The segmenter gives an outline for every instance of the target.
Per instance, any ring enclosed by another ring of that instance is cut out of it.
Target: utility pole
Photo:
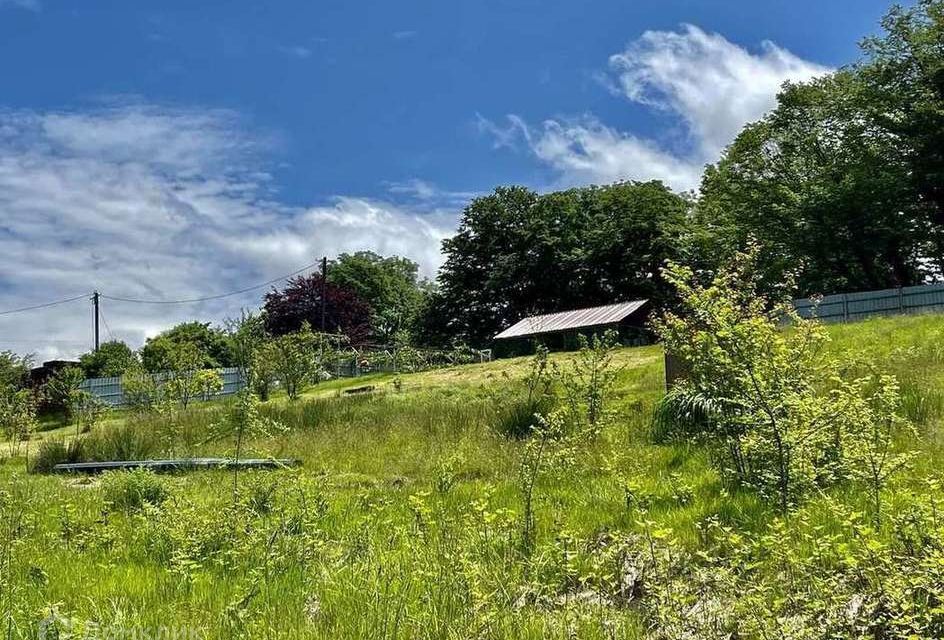
[[[325,333],[326,324],[325,320],[326,312],[327,270],[327,258],[326,256],[322,258],[321,271],[322,278],[321,305],[321,334]]]
[[[94,291],[92,298],[94,310],[94,349],[97,353],[100,343],[99,320],[99,307],[100,295],[98,291]]]

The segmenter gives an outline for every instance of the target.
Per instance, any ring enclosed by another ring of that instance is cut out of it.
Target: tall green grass
[[[283,426],[270,437],[249,442],[247,453],[301,458],[301,469],[241,474],[237,495],[225,470],[168,476],[90,478],[25,475],[22,459],[0,464],[0,524],[0,547],[12,551],[0,578],[0,615],[14,637],[36,637],[39,622],[54,607],[62,617],[112,630],[194,629],[204,638],[654,638],[644,585],[632,602],[616,585],[627,570],[620,548],[648,549],[646,534],[675,541],[675,555],[706,553],[717,568],[723,565],[715,527],[726,527],[745,540],[763,540],[786,526],[781,552],[813,567],[827,535],[845,536],[848,529],[837,501],[854,509],[863,496],[851,485],[804,504],[784,525],[755,494],[727,484],[712,467],[709,450],[682,439],[653,439],[651,417],[663,393],[661,355],[657,346],[618,352],[619,377],[613,405],[618,417],[566,472],[542,478],[536,490],[536,545],[530,556],[521,549],[520,461],[528,417],[517,385],[528,364],[520,359],[405,376],[400,391],[385,378],[374,379],[375,394],[338,396],[342,383],[314,390],[295,403],[277,398],[261,406],[262,416]],[[888,500],[891,511],[908,512],[944,459],[937,444],[944,407],[944,355],[932,344],[944,333],[944,318],[911,317],[832,327],[832,349],[849,355],[849,368],[881,367],[901,377],[906,413],[921,426],[922,441],[900,443],[922,451],[911,472],[896,483]],[[163,455],[230,455],[231,443],[214,435],[229,408],[226,403],[205,405],[164,416],[126,416],[81,438],[81,456],[94,459],[133,458]],[[70,455],[65,441],[50,441],[48,458]],[[695,580],[691,567],[679,567],[679,580]],[[744,556],[743,563],[763,564],[763,558]],[[878,532],[885,544],[893,532]]]

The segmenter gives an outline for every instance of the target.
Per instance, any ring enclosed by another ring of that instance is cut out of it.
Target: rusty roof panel
[[[613,324],[621,321],[647,304],[648,300],[633,301],[603,306],[527,317],[496,335],[493,339],[505,339],[601,325]]]

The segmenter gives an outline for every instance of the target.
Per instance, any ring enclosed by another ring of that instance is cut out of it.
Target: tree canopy
[[[81,368],[86,378],[113,377],[119,377],[138,362],[136,354],[128,345],[121,341],[115,340],[102,343],[97,351],[92,351],[81,355],[79,359]]]
[[[430,286],[428,282],[420,280],[418,264],[411,260],[397,256],[384,257],[371,251],[359,251],[352,254],[343,253],[330,263],[327,277],[329,283],[348,289],[369,306],[371,313],[372,337],[375,341],[385,344],[392,342],[398,332],[412,332]]]
[[[340,333],[345,335],[352,344],[363,344],[371,336],[370,307],[348,287],[326,281],[320,273],[292,278],[282,290],[274,289],[265,295],[264,312],[266,330],[273,336],[279,336],[299,331],[306,322],[315,330],[326,333]]]
[[[22,388],[27,382],[32,364],[32,357],[28,355],[26,356],[21,356],[11,351],[0,351],[0,393],[7,389],[16,390]]]
[[[216,368],[234,366],[233,359],[225,333],[220,329],[213,327],[209,323],[193,322],[182,323],[147,340],[140,352],[142,364],[148,372],[156,372],[174,369],[174,363],[182,348],[195,352],[194,367],[199,368]]]
[[[944,65],[942,2],[925,0],[912,9],[894,8],[884,20],[885,35],[865,41],[862,61],[814,81],[786,85],[778,97],[777,107],[761,121],[748,125],[716,164],[706,171],[693,223],[703,259],[718,266],[753,237],[763,246],[769,278],[780,279],[787,272],[797,272],[800,294],[874,289],[915,284],[944,275]]]
[[[657,181],[619,183],[607,186],[592,186],[541,195],[524,187],[501,187],[488,195],[474,199],[463,212],[457,234],[442,243],[446,259],[439,275],[440,291],[430,299],[424,328],[426,337],[441,341],[448,336],[476,344],[484,343],[505,326],[527,315],[609,303],[620,300],[645,298],[662,300],[666,290],[659,271],[666,259],[678,258],[678,238],[685,228],[690,202]]]

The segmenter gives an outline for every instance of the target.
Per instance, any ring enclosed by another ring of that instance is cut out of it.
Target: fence
[[[824,322],[850,322],[874,316],[882,316],[940,311],[944,311],[944,284],[930,284],[890,289],[842,294],[836,294],[815,298],[798,299],[793,301],[794,306],[801,317],[816,317]]]
[[[377,373],[392,373],[421,371],[447,366],[476,362],[486,362],[492,359],[491,350],[478,351],[470,350],[459,355],[454,351],[412,350],[407,353],[384,350],[357,353],[337,359],[328,369],[327,373],[336,377],[350,378]],[[121,377],[102,378],[85,379],[79,388],[90,393],[112,407],[123,407],[125,403]],[[223,389],[213,397],[227,396],[237,393],[245,384],[241,370],[237,368],[224,368],[218,370],[223,379]],[[167,379],[167,374],[151,374],[151,377],[158,383]],[[193,400],[202,399],[199,393]]]
[[[122,407],[125,403],[121,377],[107,377],[105,378],[94,378],[84,380],[79,389],[90,393],[112,407]],[[218,370],[223,380],[223,389],[213,397],[236,394],[243,387],[244,383],[241,371],[237,368],[224,368]],[[166,374],[151,374],[156,383],[166,379]]]
[[[492,360],[492,350],[453,350],[449,351],[408,349],[399,351],[390,349],[359,352],[337,359],[328,369],[327,373],[337,377],[355,377],[377,373],[409,373],[456,365],[488,362]]]

